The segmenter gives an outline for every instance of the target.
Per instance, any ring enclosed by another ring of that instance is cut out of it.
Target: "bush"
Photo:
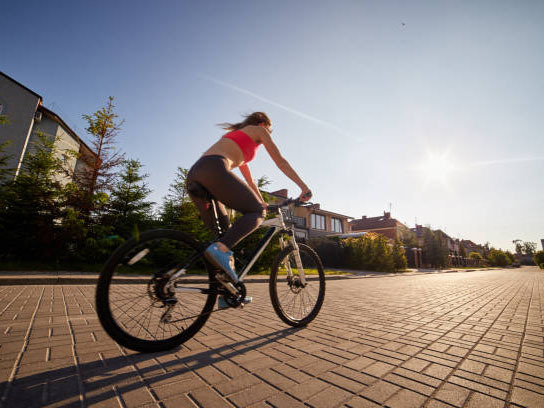
[[[510,258],[504,251],[491,248],[488,255],[488,259],[491,266],[505,266],[510,264]]]
[[[534,254],[533,258],[536,265],[539,265],[540,269],[544,269],[543,264],[544,266],[544,249],[543,251],[539,251]]]
[[[392,247],[387,238],[382,235],[372,233],[368,233],[361,237],[341,239],[337,237],[314,239],[309,243],[316,251],[319,255],[324,265],[329,267],[344,268],[359,270],[386,271],[404,270],[407,266],[407,261],[405,256],[404,249],[398,240]]]
[[[481,254],[477,252],[470,252],[468,256],[468,258],[476,260],[483,260],[483,258]]]
[[[394,244],[392,249],[392,253],[394,265],[394,269],[397,271],[401,271],[406,269],[408,265],[407,263],[407,259],[405,255],[405,251],[403,246],[402,246],[400,241],[396,240]]]

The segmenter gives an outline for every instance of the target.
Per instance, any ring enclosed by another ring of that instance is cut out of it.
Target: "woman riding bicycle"
[[[189,171],[187,178],[189,195],[197,207],[206,226],[214,231],[214,216],[208,200],[195,195],[193,187],[196,182],[202,186],[219,202],[217,208],[219,220],[222,230],[227,232],[216,242],[211,244],[205,251],[205,255],[208,260],[227,273],[235,284],[238,280],[234,265],[231,249],[245,237],[258,228],[265,218],[267,205],[252,177],[248,164],[255,157],[258,147],[262,144],[278,168],[301,188],[299,199],[304,202],[311,198],[311,191],[281,154],[271,137],[271,121],[265,113],[255,112],[247,116],[242,122],[233,124],[227,123],[219,124],[222,128],[229,131],[205,152]],[[243,214],[231,227],[225,205]],[[245,183],[231,171],[238,167],[247,183]]]

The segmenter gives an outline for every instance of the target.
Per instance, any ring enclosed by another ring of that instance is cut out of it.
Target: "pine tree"
[[[111,193],[110,201],[107,207],[107,211],[103,218],[106,225],[112,225],[116,233],[122,237],[127,238],[141,230],[146,228],[149,224],[151,220],[151,208],[154,203],[145,200],[151,192],[144,180],[149,176],[140,173],[142,166],[140,161],[133,159],[127,159],[122,164],[122,172],[120,173]]]
[[[82,115],[88,125],[86,129],[91,138],[91,145],[96,157],[81,157],[88,165],[87,169],[73,175],[81,189],[80,194],[78,205],[87,217],[94,211],[103,206],[106,200],[106,195],[113,187],[117,168],[124,162],[124,155],[116,149],[116,138],[124,121],[118,121],[118,116],[114,111],[115,106],[113,102],[114,98],[110,96],[106,105],[90,115]]]
[[[199,212],[189,196],[186,185],[188,172],[187,168],[178,167],[174,181],[169,186],[168,194],[163,198],[163,202],[160,211],[160,218],[162,226],[181,230],[187,233],[196,239],[207,240],[211,238],[211,234],[204,225],[199,216]]]

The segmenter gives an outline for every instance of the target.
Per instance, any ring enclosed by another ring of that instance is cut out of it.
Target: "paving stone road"
[[[168,353],[140,354],[118,347],[103,331],[96,317],[94,303],[94,287],[90,285],[25,285],[0,287],[0,407],[258,407],[421,407],[544,407],[544,273],[535,268],[516,269],[407,276],[363,277],[328,281],[325,304],[318,318],[308,328],[296,329],[286,327],[274,313],[268,297],[268,286],[263,283],[248,283],[248,291],[254,296],[255,302],[243,310],[221,311],[212,315],[205,327],[190,341]]]

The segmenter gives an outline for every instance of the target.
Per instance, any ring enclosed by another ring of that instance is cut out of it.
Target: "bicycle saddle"
[[[187,186],[187,190],[189,194],[197,198],[199,198],[209,200],[213,198],[213,197],[209,191],[203,186],[199,183],[195,181],[190,181]]]

